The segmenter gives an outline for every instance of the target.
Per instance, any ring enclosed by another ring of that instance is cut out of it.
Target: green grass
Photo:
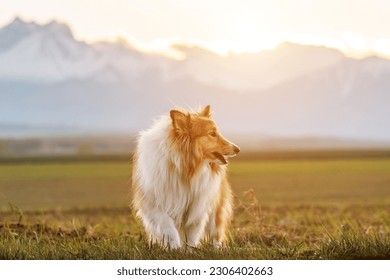
[[[389,209],[363,208],[357,210],[373,213],[383,212],[371,220],[366,212],[359,224],[350,218],[351,212],[347,209],[308,208],[304,207],[265,208],[262,215],[258,216],[244,207],[235,210],[238,215],[229,234],[229,241],[226,247],[216,250],[206,242],[199,248],[189,250],[165,250],[159,246],[149,244],[145,239],[145,234],[126,208],[112,209],[101,208],[86,210],[52,211],[37,213],[32,212],[20,218],[17,214],[13,217],[11,213],[3,214],[4,221],[0,227],[0,259],[390,259],[390,249],[389,226],[384,223],[389,217]]]
[[[350,203],[362,204],[390,203],[390,159],[335,159],[331,160],[327,159],[301,160],[248,160],[232,161],[229,167],[229,178],[236,194],[241,198],[243,193],[249,189],[254,189],[257,198],[261,205],[270,205],[281,204],[286,205],[315,203],[319,205],[341,204]],[[131,166],[129,161],[86,162],[22,163],[10,163],[0,164],[0,210],[7,210],[9,201],[25,209],[58,209],[98,207],[115,207],[127,205],[129,201],[128,197],[131,173]]]
[[[373,203],[390,202],[389,188],[390,186],[390,159],[369,159],[337,160],[333,160],[268,161],[246,162],[240,162],[232,164],[230,176],[232,182],[238,194],[248,188],[252,188],[256,191],[256,195],[262,204],[305,204],[309,203],[324,204],[363,203]]]
[[[390,259],[390,158],[368,153],[357,156],[355,152],[345,153],[316,154],[307,152],[302,154],[267,155],[257,158],[243,156],[232,160],[229,170],[229,178],[236,196],[235,217],[229,233],[229,242],[225,248],[217,251],[206,243],[194,250],[166,250],[155,245],[151,247],[145,239],[142,228],[132,215],[127,205],[131,173],[130,159],[125,158],[107,157],[100,160],[93,158],[73,158],[19,159],[4,160],[0,165],[0,259],[368,259],[375,258]]]

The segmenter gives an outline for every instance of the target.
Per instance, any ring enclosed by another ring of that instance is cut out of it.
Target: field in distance
[[[232,160],[229,169],[229,178],[236,196],[235,215],[227,247],[221,250],[215,250],[206,243],[199,249],[191,251],[165,251],[158,247],[151,251],[141,228],[128,207],[131,170],[131,156],[98,156],[27,158],[0,159],[0,258],[7,259],[173,259],[177,258],[214,259],[228,258],[235,259],[308,259],[390,258],[390,158],[389,151],[326,151],[306,152],[270,152],[244,154]]]

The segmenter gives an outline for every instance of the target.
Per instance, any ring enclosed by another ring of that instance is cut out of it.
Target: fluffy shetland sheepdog
[[[210,106],[206,106],[203,110],[196,112],[188,112],[176,110],[170,111],[170,116],[162,116],[150,129],[140,133],[134,159],[132,183],[133,199],[132,203],[137,215],[141,220],[151,242],[160,242],[171,248],[178,248],[184,244],[188,246],[197,246],[202,238],[207,236],[212,239],[215,246],[220,246],[225,239],[225,232],[232,215],[232,192],[226,177],[227,158],[235,155],[241,150],[222,136],[210,115]]]

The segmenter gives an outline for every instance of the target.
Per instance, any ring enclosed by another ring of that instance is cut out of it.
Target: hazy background
[[[386,0],[196,0],[0,0],[0,259],[390,259],[390,23],[390,1]],[[157,117],[177,106],[196,108],[211,104],[213,115],[225,136],[241,148],[240,154],[229,162],[228,172],[235,199],[233,223],[229,229],[229,245],[223,250],[214,250],[206,244],[197,250],[173,251],[151,250],[139,223],[130,212],[131,158],[137,132],[149,127]]]
[[[389,147],[390,141],[390,34],[390,2],[381,0],[372,1],[237,1],[83,1],[2,1],[0,6],[0,156],[47,154],[131,152],[134,135],[152,124],[155,118],[176,106],[196,108],[210,103],[216,119],[223,133],[245,149],[381,148]]]

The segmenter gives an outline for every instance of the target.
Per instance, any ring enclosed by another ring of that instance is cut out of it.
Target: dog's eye
[[[209,134],[209,135],[213,137],[216,137],[216,131],[215,133],[214,131]]]

